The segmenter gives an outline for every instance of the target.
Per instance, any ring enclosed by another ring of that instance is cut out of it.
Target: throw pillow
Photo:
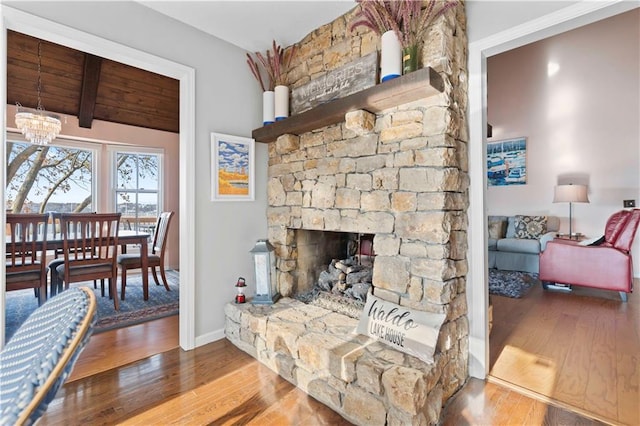
[[[526,239],[539,239],[546,231],[547,216],[531,216],[515,215],[515,238]]]
[[[506,220],[492,220],[490,219],[488,223],[488,237],[491,239],[499,239],[504,238],[506,231],[506,227],[507,223]]]

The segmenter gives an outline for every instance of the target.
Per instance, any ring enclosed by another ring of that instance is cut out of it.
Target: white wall
[[[517,0],[513,1],[499,0],[467,0],[466,4],[467,24],[467,36],[469,43],[477,41],[493,35],[500,32],[537,19],[544,15],[549,14],[579,2],[575,1],[565,0],[560,1],[556,0],[547,1],[541,0]]]
[[[238,276],[246,276],[249,284],[248,294],[255,290],[252,281],[252,261],[249,252],[258,238],[266,238],[266,185],[267,145],[256,144],[256,202],[211,203],[210,198],[210,131],[250,137],[252,129],[261,125],[261,100],[260,89],[248,70],[244,51],[230,44],[187,26],[134,2],[4,2],[4,4],[65,25],[193,68],[196,72],[195,139],[196,168],[186,172],[195,174],[195,294],[195,323],[196,339],[199,344],[220,336],[224,327],[224,304],[233,300],[235,293],[234,285]]]
[[[573,231],[592,237],[602,236],[606,219],[613,213],[623,208],[622,199],[633,199],[640,203],[640,99],[640,8],[635,10],[488,58],[488,120],[493,126],[493,136],[489,141],[521,136],[527,136],[527,185],[489,186],[487,190],[488,214],[548,214],[562,217],[561,232],[568,232],[568,203],[552,203],[554,186],[559,183],[583,183],[589,186],[590,204],[573,204]],[[640,275],[640,237],[633,247],[635,277]],[[548,67],[554,64],[558,67],[555,74],[549,76]]]

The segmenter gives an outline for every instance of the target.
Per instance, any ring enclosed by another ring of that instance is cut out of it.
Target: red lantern
[[[247,302],[246,301],[246,297],[244,293],[244,289],[246,286],[245,280],[243,277],[239,277],[235,286],[237,290],[238,293],[235,298],[235,303],[239,304]]]

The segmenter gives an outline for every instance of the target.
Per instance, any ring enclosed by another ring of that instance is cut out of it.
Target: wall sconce
[[[558,185],[555,187],[553,203],[564,202],[569,202],[569,239],[573,238],[572,227],[572,203],[576,202],[589,203],[588,194],[588,189],[586,185],[564,184],[566,185]],[[576,232],[576,238],[579,236]]]
[[[258,240],[254,248],[250,251],[253,255],[254,261],[256,284],[256,294],[252,301],[253,304],[265,304],[269,305],[274,303],[280,296],[277,290],[277,286],[275,262],[275,248],[266,240]]]

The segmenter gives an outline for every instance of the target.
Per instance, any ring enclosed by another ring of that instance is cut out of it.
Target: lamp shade
[[[589,203],[588,194],[588,189],[586,185],[566,184],[568,185],[558,185],[555,187],[553,203],[565,202],[576,203],[574,202]]]

